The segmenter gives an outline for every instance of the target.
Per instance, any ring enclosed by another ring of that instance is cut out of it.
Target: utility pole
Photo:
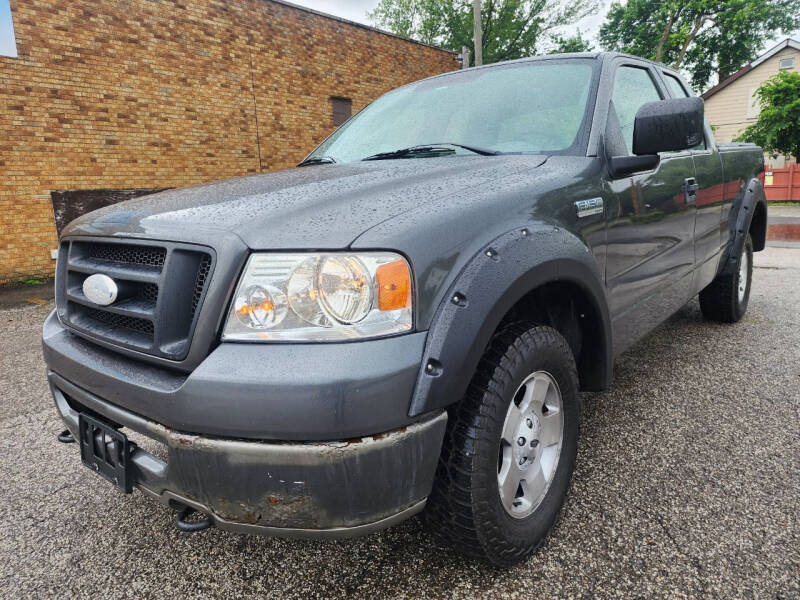
[[[474,26],[474,39],[475,61],[475,66],[478,66],[482,65],[482,34],[481,11],[481,0],[473,0]]]
[[[462,49],[460,57],[461,61],[461,69],[465,69],[469,68],[470,64],[470,49],[466,46],[462,46]]]

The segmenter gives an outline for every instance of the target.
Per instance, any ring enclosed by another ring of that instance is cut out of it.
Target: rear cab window
[[[671,96],[675,98],[691,97],[692,95],[686,88],[682,81],[677,77],[669,72],[663,71],[663,78]],[[706,146],[705,139],[699,144],[692,150],[705,150]]]
[[[664,76],[667,87],[671,95],[675,98],[690,97],[690,95],[678,78],[671,74],[664,72]]]

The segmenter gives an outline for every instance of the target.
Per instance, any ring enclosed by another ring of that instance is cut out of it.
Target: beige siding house
[[[800,41],[786,39],[702,95],[705,101],[705,110],[708,121],[714,127],[716,139],[721,142],[731,141],[757,119],[760,109],[754,98],[754,92],[762,83],[782,70],[800,72]],[[778,168],[784,167],[784,157],[767,157],[769,163]]]

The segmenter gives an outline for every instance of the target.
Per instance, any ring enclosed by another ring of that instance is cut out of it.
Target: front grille
[[[195,313],[207,284],[207,280],[210,273],[211,265],[211,259],[210,255],[205,255],[201,261],[200,267],[198,269],[195,281],[192,303],[192,314]]]
[[[117,244],[109,244],[100,243],[89,246],[89,256],[95,259],[123,263],[151,266],[160,268],[163,267],[166,256],[166,249],[161,247]]]
[[[129,242],[76,238],[62,242],[59,253],[57,284],[57,300],[59,315],[63,323],[90,338],[171,360],[182,360],[187,355],[200,308],[208,288],[214,264],[214,254],[205,247],[176,243],[135,241]],[[118,287],[118,297],[110,306],[98,306],[87,299],[82,290],[84,280],[96,272],[112,277]]]
[[[158,295],[158,285],[151,283],[144,283],[139,286],[138,297],[142,300],[146,302],[152,302],[154,305],[157,301]]]
[[[122,315],[108,312],[101,310],[87,308],[83,311],[87,318],[88,318],[115,328],[125,329],[151,336],[154,334],[154,325],[152,321],[146,319]]]

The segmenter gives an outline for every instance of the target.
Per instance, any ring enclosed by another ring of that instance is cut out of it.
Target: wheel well
[[[577,283],[558,281],[545,284],[524,295],[504,316],[497,330],[501,331],[512,323],[524,321],[540,325],[548,325],[559,331],[569,344],[575,358],[580,380],[581,389],[595,391],[603,388],[603,372],[606,349],[602,327],[601,316],[589,296]]]
[[[753,242],[753,251],[762,251],[765,247],[767,228],[767,218],[765,205],[759,201],[755,206],[753,215],[749,229],[749,232]]]

